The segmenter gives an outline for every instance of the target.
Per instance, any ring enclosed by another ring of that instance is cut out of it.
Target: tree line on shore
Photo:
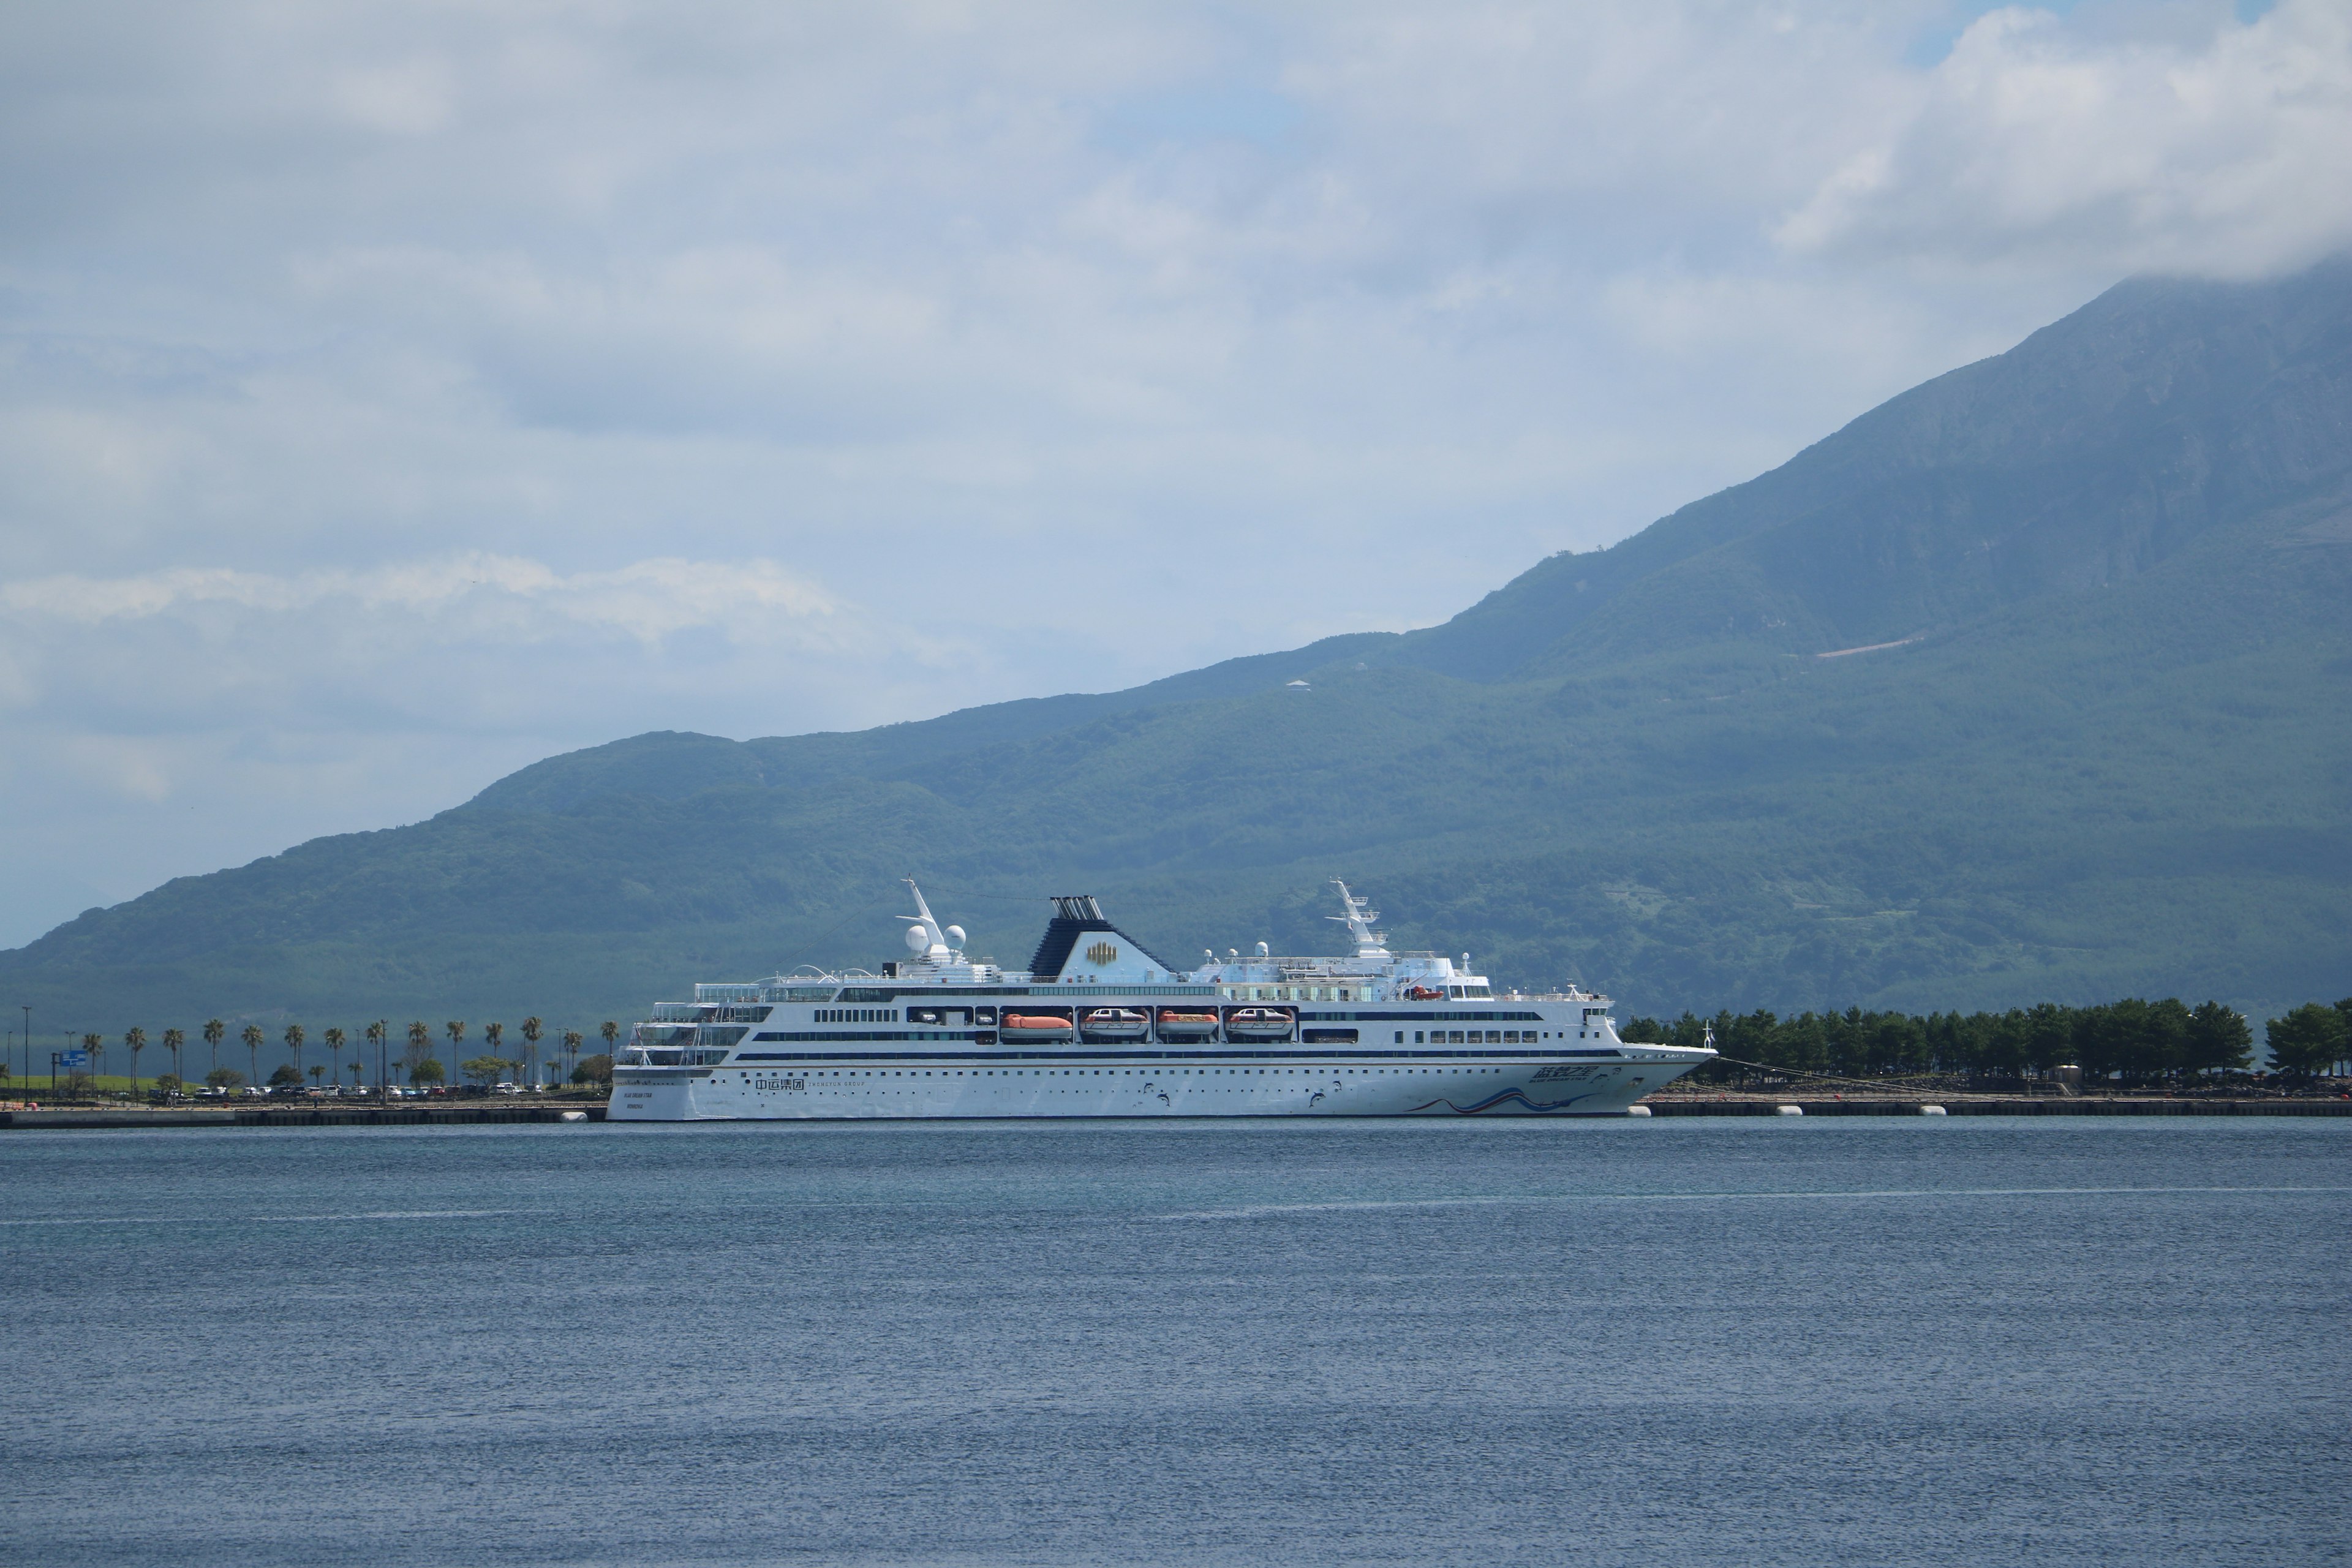
[[[2252,1034],[2245,1016],[2220,1004],[2129,998],[2084,1008],[2047,1003],[2001,1013],[1805,1012],[1784,1019],[1765,1009],[1702,1018],[1687,1011],[1671,1022],[1637,1016],[1622,1031],[1623,1039],[1696,1047],[1711,1038],[1723,1058],[1693,1075],[1697,1081],[1722,1081],[1759,1067],[1858,1079],[1932,1074],[2001,1079],[2042,1075],[2063,1064],[2079,1067],[2087,1081],[2182,1085],[2252,1068]],[[541,1043],[564,1058],[558,1080],[585,1086],[609,1084],[619,1025],[607,1019],[596,1030],[605,1051],[582,1058],[586,1037],[575,1028],[551,1036],[536,1016],[520,1025],[522,1051],[507,1057],[505,1026],[494,1021],[482,1026],[483,1051],[460,1060],[470,1026],[463,1020],[446,1020],[437,1031],[419,1019],[395,1034],[386,1019],[370,1023],[355,1033],[331,1026],[316,1037],[329,1061],[308,1066],[308,1082],[368,1082],[371,1056],[383,1075],[423,1088],[448,1081],[437,1043],[445,1037],[459,1074],[473,1083],[490,1084],[514,1073],[534,1085],[541,1080]],[[2295,1078],[2333,1072],[2352,1059],[2352,996],[2332,1004],[2306,1003],[2264,1023],[2272,1071]],[[197,1031],[211,1058],[203,1082],[225,1089],[259,1080],[258,1056],[269,1040],[258,1025],[247,1023],[235,1039],[247,1053],[250,1076],[218,1062],[228,1026],[214,1017]],[[192,1044],[182,1029],[167,1028],[152,1038],[136,1026],[119,1037],[131,1057],[133,1093],[140,1084],[140,1056],[152,1043],[171,1053],[173,1069],[156,1079],[159,1090],[175,1091],[184,1084],[183,1056]],[[273,1087],[301,1087],[310,1033],[299,1023],[286,1025],[279,1038],[291,1056],[267,1080]],[[94,1057],[108,1049],[107,1038],[91,1032],[79,1041]]]
[[[1723,1081],[1753,1070],[1742,1064],[1851,1079],[1938,1074],[1979,1079],[2014,1079],[2044,1074],[2060,1066],[2079,1066],[2086,1081],[2114,1081],[2134,1086],[2180,1085],[2252,1069],[2252,1033],[2245,1016],[2214,1001],[2190,1006],[2177,999],[2130,999],[2076,1008],[2050,1003],[1998,1013],[1807,1012],[1783,1019],[1766,1010],[1702,1018],[1687,1011],[1672,1022],[1635,1017],[1622,1032],[1623,1039],[1696,1047],[1711,1032],[1723,1058],[1693,1075],[1698,1081]],[[2352,997],[2331,1004],[2306,1003],[2264,1024],[2273,1072],[2301,1078],[2334,1071],[2352,1058]]]
[[[278,1037],[291,1058],[273,1070],[267,1081],[272,1088],[321,1087],[349,1078],[355,1087],[383,1077],[422,1088],[446,1083],[451,1076],[438,1057],[438,1037],[445,1035],[459,1076],[485,1086],[516,1075],[535,1085],[541,1077],[541,1044],[546,1040],[551,1069],[555,1052],[563,1058],[555,1080],[591,1086],[610,1083],[612,1048],[622,1026],[607,1019],[596,1030],[605,1047],[602,1053],[582,1057],[587,1037],[577,1028],[549,1034],[541,1019],[531,1016],[518,1027],[521,1049],[508,1057],[505,1025],[495,1021],[481,1026],[482,1051],[460,1061],[469,1026],[464,1020],[446,1020],[438,1032],[420,1019],[396,1033],[388,1019],[371,1022],[355,1032],[330,1026],[315,1037],[328,1060],[303,1064],[313,1037],[301,1023],[287,1024]],[[260,1026],[248,1022],[235,1037],[234,1046],[247,1050],[248,1072],[220,1064],[220,1051],[230,1039],[227,1024],[213,1017],[196,1032],[209,1053],[203,1083],[215,1089],[233,1089],[261,1080],[257,1057],[271,1041]],[[184,1054],[194,1047],[185,1030],[166,1027],[152,1038],[142,1026],[132,1026],[118,1037],[129,1054],[133,1094],[140,1092],[142,1055],[152,1044],[169,1053],[173,1068],[154,1079],[158,1092],[177,1092],[188,1083]],[[101,1059],[114,1042],[99,1033],[83,1033],[77,1042],[94,1062]],[[93,1074],[87,1067],[67,1076],[85,1085]],[[11,1076],[8,1064],[0,1060],[0,1080]],[[28,1051],[26,1072],[34,1075]]]

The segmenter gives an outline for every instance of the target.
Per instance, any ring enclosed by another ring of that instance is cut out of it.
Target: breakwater
[[[2154,1097],[1986,1097],[1927,1099],[1785,1097],[1661,1098],[1643,1102],[1653,1116],[1778,1116],[1792,1108],[1807,1116],[1918,1116],[1931,1109],[1943,1114],[2006,1116],[2352,1117],[2352,1100],[2317,1098],[2222,1099],[2172,1099]]]
[[[452,1125],[602,1121],[606,1117],[604,1105],[585,1106],[522,1106],[268,1108],[58,1109],[0,1110],[0,1129],[191,1128]]]
[[[1843,1099],[1802,1097],[1692,1097],[1654,1099],[1640,1108],[1654,1117],[1772,1117],[1797,1111],[1808,1116],[1919,1116],[1931,1106],[1944,1115],[2011,1116],[2352,1117],[2352,1100],[2312,1098],[2245,1099],[2052,1098]],[[0,1129],[98,1129],[459,1125],[604,1121],[606,1107],[586,1106],[383,1107],[193,1109],[67,1109],[0,1111]]]

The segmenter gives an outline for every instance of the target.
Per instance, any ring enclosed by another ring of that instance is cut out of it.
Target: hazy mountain
[[[1328,951],[1324,879],[1345,873],[1379,899],[1400,942],[1473,952],[1507,982],[1581,977],[1642,1010],[1873,1003],[1918,1007],[2173,993],[2261,1007],[2352,988],[2352,263],[2263,286],[2129,282],[2005,353],[1906,392],[1759,479],[1694,503],[1607,551],[1548,559],[1442,626],[1235,660],[1125,692],[1003,704],[863,732],[747,742],[664,732],[546,760],[421,825],[322,840],[80,917],[0,962],[42,1016],[105,1029],[282,1010],[309,1019],[544,1016],[560,1026],[622,1016],[695,979],[890,956],[896,878],[912,870],[982,948],[1017,963],[1044,919],[1041,894],[1086,889],[1170,956],[1254,941]]]

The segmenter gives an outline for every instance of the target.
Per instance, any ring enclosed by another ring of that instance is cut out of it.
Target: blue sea
[[[0,1133],[3,1560],[25,1563],[2310,1563],[2352,1557],[2352,1121],[1957,1118],[1558,1122],[1219,1122],[503,1127]]]

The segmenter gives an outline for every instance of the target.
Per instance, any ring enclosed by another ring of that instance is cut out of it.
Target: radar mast
[[[1352,895],[1344,879],[1334,878],[1332,881],[1341,899],[1345,913],[1325,918],[1346,923],[1356,944],[1356,955],[1360,960],[1386,961],[1392,957],[1386,946],[1386,934],[1374,927],[1381,915],[1370,908],[1369,900]]]

